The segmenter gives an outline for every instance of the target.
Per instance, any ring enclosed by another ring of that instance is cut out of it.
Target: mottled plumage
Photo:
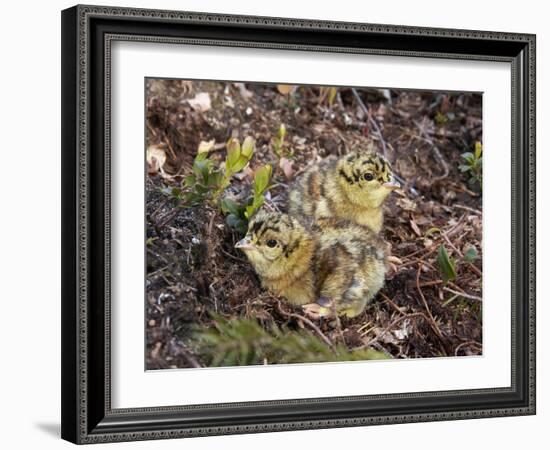
[[[333,218],[348,220],[357,224],[367,226],[376,233],[380,232],[383,222],[382,204],[391,191],[399,187],[393,175],[390,164],[380,155],[369,150],[364,152],[352,152],[339,158],[329,157],[306,170],[304,174],[296,181],[289,195],[289,214],[303,220],[319,221],[320,219]]]
[[[297,305],[303,305],[313,303],[322,298],[327,298],[334,304],[338,314],[353,317],[358,316],[383,285],[386,271],[385,260],[385,243],[368,228],[351,222],[334,219],[325,220],[321,229],[318,225],[308,228],[286,214],[268,213],[261,211],[251,220],[246,237],[235,246],[243,250],[260,277],[264,286],[275,293],[283,296],[290,302]]]

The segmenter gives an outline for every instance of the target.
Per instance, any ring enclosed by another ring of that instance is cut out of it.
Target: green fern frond
[[[237,366],[267,364],[307,363],[316,362],[351,361],[383,359],[389,359],[387,355],[372,349],[361,349],[349,351],[343,343],[330,347],[324,342],[311,332],[305,330],[293,331],[286,328],[281,329],[274,324],[266,330],[256,320],[248,319],[227,320],[215,314],[215,326],[206,330],[197,330],[194,334],[194,338],[190,345],[207,366]]]

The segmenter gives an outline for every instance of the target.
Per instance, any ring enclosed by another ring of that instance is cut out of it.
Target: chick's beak
[[[401,188],[401,186],[399,182],[394,178],[391,178],[389,182],[384,183],[383,186],[384,187],[391,190],[395,190]]]
[[[246,237],[239,241],[235,244],[235,248],[238,248],[244,251],[250,250],[254,248],[254,244],[251,242],[250,238]]]

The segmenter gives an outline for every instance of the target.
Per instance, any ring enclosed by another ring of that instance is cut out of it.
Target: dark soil
[[[224,217],[217,208],[206,204],[192,207],[181,207],[161,190],[167,187],[181,186],[182,179],[189,174],[200,142],[215,140],[214,154],[223,161],[227,139],[251,136],[256,139],[256,150],[251,163],[252,168],[269,163],[276,169],[266,208],[285,211],[288,186],[310,162],[331,154],[340,155],[374,141],[379,151],[384,149],[396,172],[406,184],[387,201],[383,236],[391,243],[394,260],[384,288],[363,314],[353,319],[342,319],[340,329],[328,322],[315,322],[323,334],[333,341],[343,341],[350,349],[367,346],[399,358],[479,355],[482,351],[481,277],[482,221],[480,186],[459,170],[462,152],[473,151],[476,141],[482,141],[481,95],[469,93],[443,93],[400,90],[355,89],[371,115],[371,121],[350,88],[339,88],[332,104],[318,87],[300,86],[289,94],[282,94],[276,85],[181,81],[177,80],[149,80],[147,87],[147,145],[156,145],[165,152],[166,161],[161,172],[151,167],[146,181],[147,203],[147,369],[202,367],[201,355],[194,354],[188,343],[195,326],[212,326],[211,310],[227,318],[248,317],[294,329],[308,327],[307,322],[287,313],[303,314],[302,308],[295,308],[262,289],[254,270],[233,244],[242,237],[226,225]],[[289,179],[279,167],[271,142],[281,123],[285,123],[288,158],[293,163],[293,175]],[[457,261],[457,278],[445,284],[437,262],[439,245],[444,245],[451,259]],[[212,105],[205,112],[187,103],[199,93],[208,93]],[[233,179],[230,189],[236,193],[250,187],[250,176]],[[460,262],[464,253],[473,246],[480,257],[472,263]]]

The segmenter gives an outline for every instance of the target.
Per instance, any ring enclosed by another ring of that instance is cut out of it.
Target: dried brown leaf
[[[235,83],[234,85],[236,86],[239,91],[240,95],[244,98],[250,98],[254,95],[251,91],[247,89],[244,83]]]
[[[278,92],[283,95],[288,95],[292,93],[296,88],[296,86],[295,85],[279,84],[278,83],[277,88]]]
[[[293,177],[293,172],[294,174],[293,167],[293,162],[284,157],[282,158],[281,158],[279,162],[279,166],[283,171],[284,174],[287,179],[287,180],[291,180]]]
[[[417,209],[416,203],[413,201],[407,198],[397,198],[396,203],[399,207],[405,211],[415,212]]]
[[[163,168],[167,158],[164,150],[161,146],[157,145],[152,145],[147,148],[146,154],[146,158],[148,165],[148,173],[153,175],[159,172],[164,173]]]
[[[205,112],[211,109],[211,101],[209,93],[205,92],[197,93],[193,99],[188,99],[187,101],[190,106],[195,110],[201,112]]]
[[[415,234],[420,237],[422,236],[422,234],[419,228],[414,219],[411,219],[410,221],[410,225]]]
[[[398,265],[402,265],[403,263],[403,261],[399,258],[398,257],[393,255],[389,255],[387,258],[387,261],[393,263],[397,264]]]
[[[215,139],[208,141],[201,141],[198,147],[197,153],[206,153],[210,152],[214,147],[215,145]]]

